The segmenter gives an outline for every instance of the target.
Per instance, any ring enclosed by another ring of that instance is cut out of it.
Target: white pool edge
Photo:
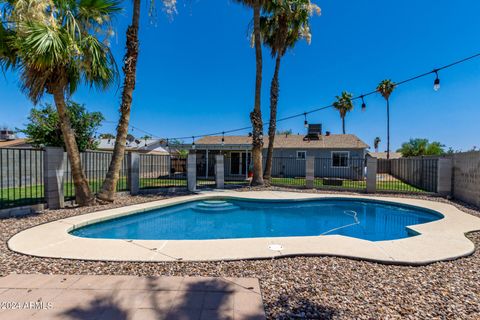
[[[395,264],[420,265],[441,261],[454,259],[472,254],[475,249],[474,244],[464,235],[469,232],[480,230],[480,218],[465,213],[450,204],[419,199],[369,196],[359,195],[317,194],[274,191],[248,192],[224,191],[226,192],[205,192],[200,194],[178,197],[113,209],[105,210],[58,220],[33,227],[18,233],[8,240],[7,244],[10,250],[23,254],[40,257],[104,261],[126,261],[149,262],[182,261],[218,261],[275,258],[285,256],[336,256]],[[445,218],[428,223],[409,227],[420,234],[418,236],[395,240],[373,242],[365,240],[337,235],[297,237],[254,238],[211,240],[139,240],[95,239],[78,237],[68,234],[72,229],[97,222],[159,208],[202,199],[224,197],[242,199],[275,200],[309,200],[331,198],[350,198],[376,200],[421,207],[441,213]],[[281,244],[283,251],[273,251],[267,248],[272,244]]]

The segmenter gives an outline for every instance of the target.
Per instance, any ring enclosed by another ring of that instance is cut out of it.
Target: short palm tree
[[[382,96],[386,101],[387,113],[387,159],[391,158],[390,157],[390,112],[389,99],[392,92],[394,91],[395,87],[395,83],[388,79],[384,79],[386,80],[381,81],[379,85],[377,86],[377,90]]]
[[[336,96],[336,100],[332,105],[339,111],[341,119],[342,119],[342,131],[344,135],[346,133],[345,126],[345,118],[348,112],[349,112],[354,109],[353,108],[352,98],[352,94],[349,93],[345,91],[343,91],[341,95],[342,96]]]
[[[265,45],[270,48],[272,57],[276,58],[274,75],[271,82],[270,93],[270,117],[268,133],[269,137],[266,164],[263,179],[269,182],[271,178],[271,174],[273,158],[273,150],[276,128],[277,109],[279,93],[279,73],[281,61],[288,48],[293,48],[298,41],[304,38],[309,44],[311,37],[309,23],[310,16],[314,13],[320,14],[320,8],[309,1],[311,0],[277,0],[264,3],[264,9],[267,15],[261,18],[261,28],[262,40]]]
[[[11,35],[2,39],[2,46],[8,46],[15,55],[14,60],[9,60],[10,66],[21,72],[21,88],[35,104],[39,102],[46,92],[53,95],[60,121],[60,125],[71,167],[77,204],[82,205],[91,205],[94,201],[85,174],[82,169],[80,155],[73,130],[66,109],[66,98],[73,94],[82,81],[89,85],[105,89],[115,82],[117,75],[117,69],[108,45],[99,40],[100,36],[108,37],[111,33],[109,24],[114,14],[120,11],[119,2],[115,0],[83,0],[13,1],[5,2],[8,7],[8,29]]]
[[[255,89],[254,106],[253,110],[250,114],[250,118],[252,126],[252,149],[253,171],[253,177],[251,183],[252,186],[264,186],[262,163],[263,137],[263,124],[261,112],[261,95],[262,73],[262,46],[261,41],[260,18],[262,5],[268,0],[234,0],[253,9],[253,36],[256,60],[256,74]]]
[[[374,146],[375,152],[378,152],[379,146],[379,145],[381,141],[380,137],[376,137],[374,140]]]

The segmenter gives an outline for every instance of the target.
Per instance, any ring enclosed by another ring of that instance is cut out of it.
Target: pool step
[[[207,212],[214,212],[229,211],[238,209],[239,207],[233,204],[226,201],[220,200],[210,200],[206,201],[203,201],[197,204],[196,205],[193,209],[198,211]]]

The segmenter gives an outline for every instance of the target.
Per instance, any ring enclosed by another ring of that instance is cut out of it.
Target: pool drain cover
[[[283,250],[283,246],[279,244],[272,244],[268,246],[269,249],[273,251],[279,251]]]

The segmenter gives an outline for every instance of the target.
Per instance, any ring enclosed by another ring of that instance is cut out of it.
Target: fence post
[[[311,189],[313,189],[314,185],[314,168],[315,158],[312,156],[307,156],[306,161],[305,167],[306,169],[305,178],[306,176],[306,188]]]
[[[376,186],[377,166],[377,158],[371,157],[367,157],[367,171],[366,188],[366,192],[369,193],[375,193],[376,191]]]
[[[197,185],[196,177],[197,179],[196,170],[196,163],[197,165],[196,158],[196,154],[194,153],[190,153],[188,154],[187,163],[187,180],[188,190],[192,192],[196,191],[196,183]]]
[[[132,152],[128,152],[126,156],[127,156],[127,185],[131,195],[135,195],[139,194],[140,186],[140,154]]]
[[[44,157],[44,190],[45,200],[49,209],[57,209],[64,208],[64,171],[65,169],[64,152],[63,148],[51,147],[46,147]]]
[[[225,188],[224,187],[224,157],[221,153],[220,155],[215,155],[215,172],[216,188],[221,189]]]
[[[453,166],[452,159],[446,158],[439,158],[438,161],[437,184],[437,194],[444,196],[450,196],[452,191],[452,176]]]

